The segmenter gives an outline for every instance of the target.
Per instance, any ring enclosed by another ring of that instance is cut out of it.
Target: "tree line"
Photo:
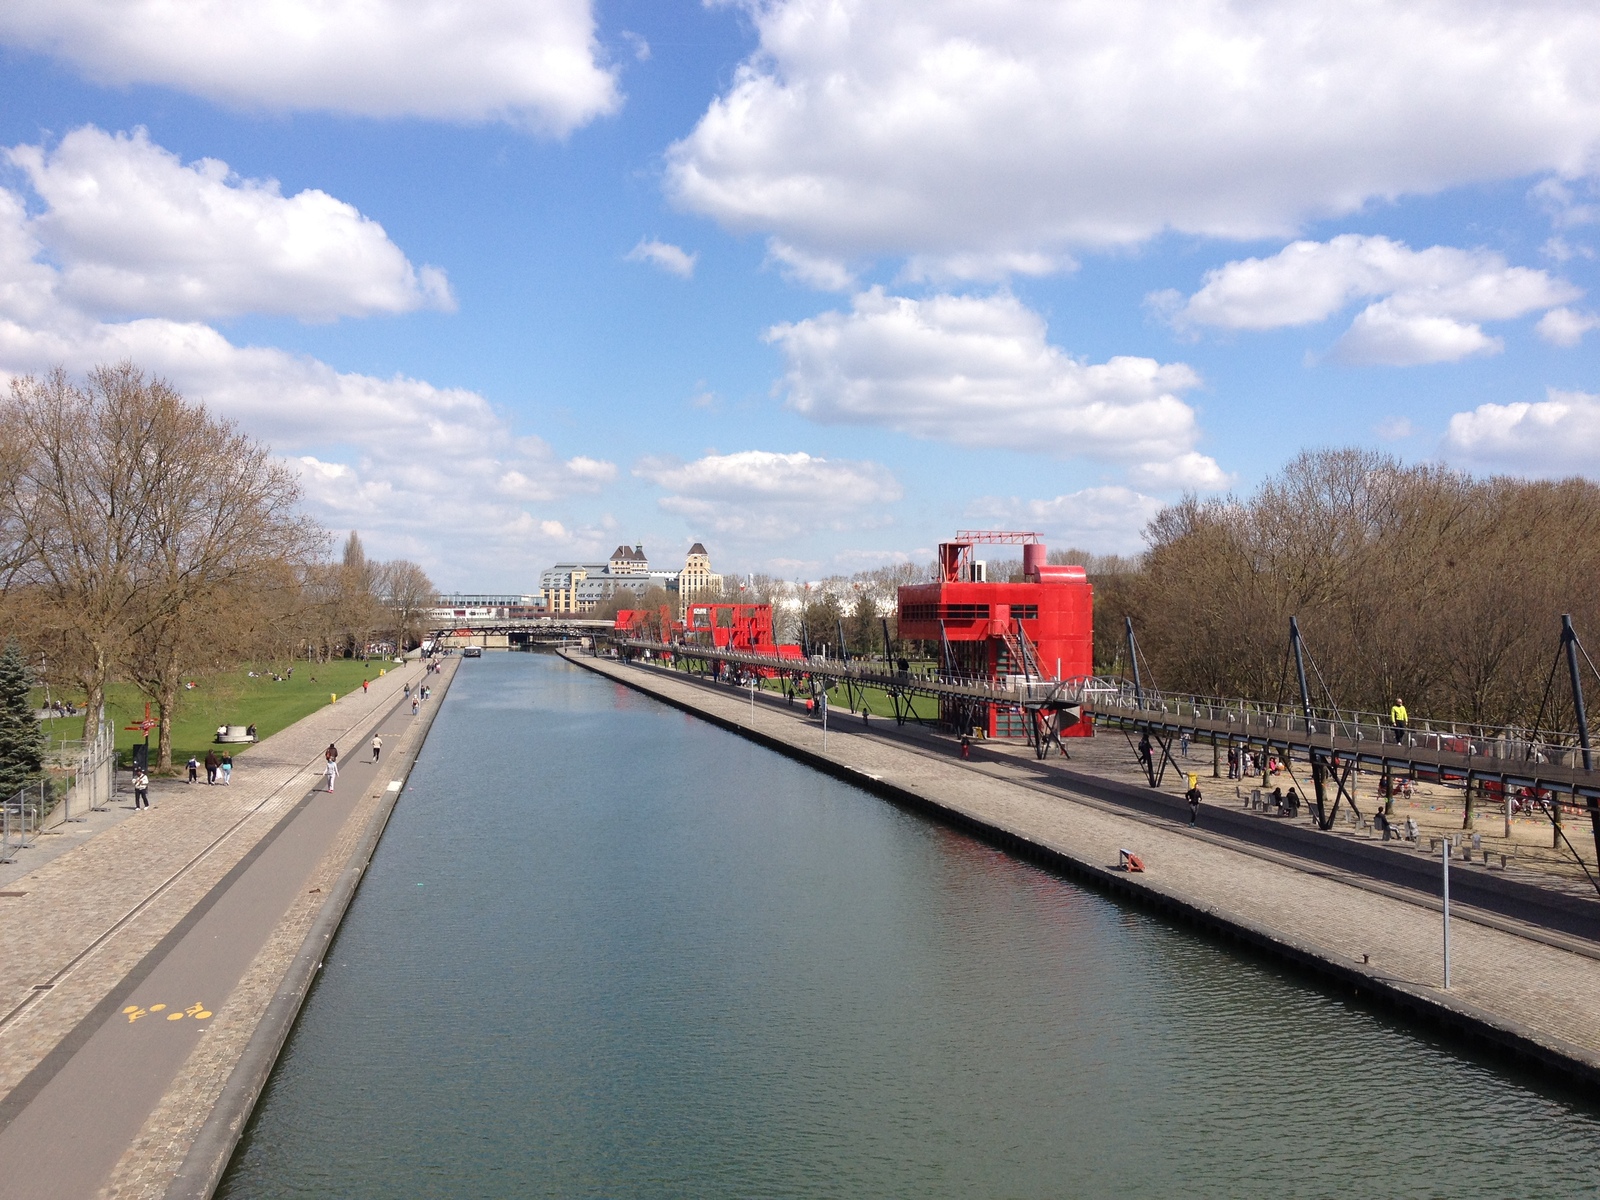
[[[159,723],[158,768],[171,767],[171,721],[184,679],[241,663],[363,654],[374,639],[406,644],[420,628],[422,610],[434,602],[434,586],[413,562],[370,562],[353,532],[339,560],[329,559],[330,534],[301,511],[298,478],[268,447],[126,361],[95,368],[80,381],[62,369],[13,380],[0,406],[0,609],[11,637],[52,682],[75,685],[84,691],[91,731],[111,682],[130,681],[150,700]]]
[[[1146,530],[1147,551],[1138,559],[1095,565],[1097,669],[1129,675],[1123,617],[1133,617],[1144,666],[1162,689],[1295,702],[1299,692],[1288,652],[1288,622],[1295,615],[1316,668],[1309,668],[1314,702],[1380,713],[1401,698],[1414,715],[1481,725],[1570,727],[1572,716],[1564,664],[1552,679],[1563,612],[1600,645],[1600,601],[1593,586],[1600,563],[1600,485],[1574,478],[1552,481],[1472,475],[1435,464],[1409,465],[1369,449],[1335,449],[1304,452],[1245,498],[1185,499],[1162,510]]]

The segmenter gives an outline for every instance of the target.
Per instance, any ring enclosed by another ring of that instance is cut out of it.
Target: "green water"
[[[463,664],[367,877],[219,1194],[225,1197],[1058,1197],[1573,1196],[1593,1194],[1600,1179],[1600,1109],[1208,940],[1092,893],[548,656],[499,654]]]

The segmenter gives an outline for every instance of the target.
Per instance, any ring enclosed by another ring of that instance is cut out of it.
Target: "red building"
[[[946,673],[997,682],[1013,675],[1046,682],[1090,675],[1093,670],[1092,589],[1081,566],[1048,566],[1046,547],[1035,532],[959,531],[954,540],[939,545],[939,580],[898,589],[899,638],[929,642]],[[947,702],[943,720],[957,728],[976,723],[991,737],[1025,737],[1024,713],[998,705],[981,705],[987,713],[960,711]],[[986,580],[984,565],[974,554],[975,545],[1021,544],[1024,581],[1013,583]],[[1088,721],[1063,731],[1063,736],[1087,736],[1093,733]]]

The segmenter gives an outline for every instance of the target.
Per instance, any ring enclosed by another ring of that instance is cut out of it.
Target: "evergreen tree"
[[[0,656],[0,796],[8,799],[23,787],[36,781],[41,774],[45,745],[44,733],[34,714],[30,694],[32,675],[17,645],[12,642]]]

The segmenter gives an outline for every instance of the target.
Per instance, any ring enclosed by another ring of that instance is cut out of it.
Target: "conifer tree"
[[[41,774],[45,745],[43,730],[35,717],[30,697],[31,673],[17,645],[12,642],[0,656],[0,797],[8,799],[23,787],[36,781]]]

